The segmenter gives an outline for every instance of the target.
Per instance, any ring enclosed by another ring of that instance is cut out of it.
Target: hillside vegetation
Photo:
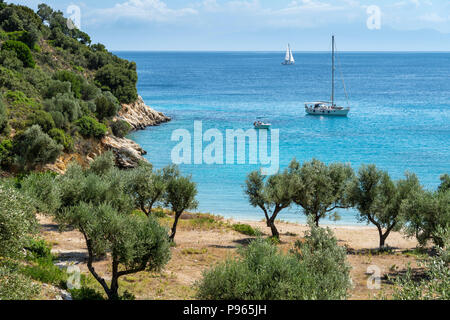
[[[63,15],[62,11],[56,11],[44,4],[39,5],[36,13],[28,7],[4,3],[0,0],[0,168],[5,171],[14,172],[29,171],[55,161],[61,153],[77,152],[86,140],[102,138],[106,134],[110,133],[122,136],[127,133],[116,128],[130,128],[124,124],[111,121],[120,108],[120,103],[130,103],[136,101],[138,97],[136,88],[137,76],[135,63],[119,58],[106,50],[103,44],[92,44],[89,35],[75,28],[68,28],[72,25]]]

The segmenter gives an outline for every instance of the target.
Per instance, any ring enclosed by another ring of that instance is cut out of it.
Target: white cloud
[[[114,7],[110,8],[96,10],[94,16],[99,16],[99,18],[105,18],[113,20],[120,18],[130,18],[148,21],[154,21],[161,22],[170,21],[180,17],[194,15],[198,14],[198,11],[189,7],[178,9],[169,8],[166,3],[160,0],[129,0],[122,3],[117,3]]]
[[[439,14],[435,13],[428,13],[430,14],[426,14],[419,17],[419,19],[425,22],[438,23],[442,23],[447,21],[447,19],[440,16]]]

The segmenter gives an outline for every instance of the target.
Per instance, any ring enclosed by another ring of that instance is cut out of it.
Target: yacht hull
[[[323,116],[343,116],[343,117],[347,116],[350,110],[351,109],[340,109],[342,110],[337,109],[331,110],[325,109],[321,109],[305,108],[306,113],[310,115]]]

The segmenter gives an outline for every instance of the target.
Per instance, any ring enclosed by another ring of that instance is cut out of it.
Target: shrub
[[[43,91],[43,97],[46,99],[50,99],[60,94],[70,93],[71,91],[71,86],[70,82],[63,82],[59,80],[55,80],[51,79],[52,80],[48,80],[46,85]]]
[[[83,117],[76,121],[75,123],[81,135],[87,138],[92,137],[99,138],[103,137],[106,133],[107,131],[107,127],[103,124],[98,122],[96,119],[89,116],[83,116]]]
[[[0,134],[3,132],[7,125],[8,117],[6,108],[2,100],[2,96],[0,94]]]
[[[99,84],[100,86],[108,91],[111,91],[118,100],[122,103],[130,103],[136,101],[138,97],[137,92],[136,86],[137,80],[137,74],[135,69],[131,68],[126,68],[119,65],[115,65],[109,64],[99,69],[96,74],[95,79]]]
[[[63,147],[57,143],[41,130],[40,126],[34,125],[23,133],[19,134],[14,137],[13,146],[14,153],[16,153],[19,164],[28,169],[32,169],[38,165],[44,165],[48,163],[53,163],[57,158],[61,152]]]
[[[48,132],[48,135],[57,143],[63,146],[65,151],[69,152],[73,151],[74,143],[72,137],[64,132],[64,130],[56,128],[54,128]]]
[[[66,128],[73,122],[80,118],[82,114],[81,107],[79,101],[75,99],[69,92],[64,94],[58,94],[51,99],[45,100],[44,103],[45,110],[51,114],[55,123],[56,127],[61,129]]]
[[[111,124],[111,128],[114,135],[120,138],[122,138],[126,136],[131,130],[132,129],[131,125],[127,122],[123,120],[117,120]]]
[[[247,224],[234,224],[232,227],[232,229],[242,234],[250,236],[260,236],[261,234],[261,232],[260,231],[253,228],[249,225]]]
[[[450,261],[449,238],[449,230],[440,229],[440,237],[444,242],[444,248],[439,248],[436,256],[427,259],[424,263],[419,263],[425,270],[425,276],[418,280],[414,277],[412,270],[409,267],[405,275],[390,279],[394,285],[394,290],[392,296],[393,299],[398,300],[450,300],[450,270],[449,265]]]
[[[103,295],[94,289],[86,287],[82,287],[79,289],[73,289],[69,290],[73,300],[90,300],[94,301],[95,300],[104,300]]]
[[[39,292],[38,286],[32,283],[31,279],[24,275],[20,274],[16,267],[0,266],[0,300],[28,300],[36,296]]]
[[[5,50],[1,51],[0,52],[0,64],[7,68],[12,70],[21,71],[23,67],[23,63],[18,57],[15,51]]]
[[[198,292],[196,296],[200,299],[215,300],[284,300],[341,299],[346,298],[350,285],[349,268],[345,261],[345,251],[337,247],[336,241],[330,241],[330,234],[321,232],[317,236],[326,238],[318,241],[316,236],[307,237],[304,246],[305,252],[284,254],[279,251],[276,246],[263,239],[259,239],[251,242],[248,247],[239,251],[241,258],[236,260],[228,260],[205,272],[201,281],[197,283]],[[321,248],[316,246],[316,242],[323,243],[326,247],[316,252],[310,250],[310,248]],[[320,254],[326,254],[325,258]],[[323,260],[324,266],[320,265]]]
[[[61,206],[61,202],[59,192],[59,186],[56,180],[56,174],[52,172],[47,172],[43,173],[33,172],[27,176],[22,180],[20,184],[22,189],[30,198],[34,200],[34,204],[39,212],[44,213],[53,213]]]
[[[99,120],[103,120],[105,118],[110,118],[116,115],[120,108],[120,105],[116,97],[109,92],[108,91],[104,92],[103,93],[103,94],[96,98],[95,102],[96,106],[96,113],[97,117]]]
[[[72,72],[66,70],[62,70],[56,72],[53,77],[56,80],[58,80],[62,82],[69,82],[71,85],[71,90],[76,98],[81,98],[81,94],[82,86],[84,82],[84,79],[80,76]]]
[[[28,236],[37,232],[37,221],[34,212],[32,203],[29,198],[10,186],[0,183],[0,257],[10,257],[14,258],[22,256],[23,249],[25,248],[28,243]]]
[[[47,243],[44,239],[34,240],[36,239],[30,239],[29,242],[25,248],[31,255],[34,259],[46,259],[51,258],[51,244]]]
[[[341,299],[347,296],[347,290],[351,287],[350,274],[350,267],[346,260],[346,249],[342,247],[338,246],[338,242],[333,233],[329,228],[326,229],[317,227],[310,220],[309,224],[310,228],[306,233],[303,240],[296,242],[294,251],[301,264],[312,274],[314,274],[314,284],[310,289],[314,294],[314,299]]]
[[[90,82],[85,81],[82,85],[81,90],[82,99],[86,101],[90,100],[94,100],[96,98],[101,94],[101,90],[94,85],[89,83]]]
[[[7,139],[0,141],[0,167],[5,168],[6,168],[13,164],[14,160],[13,148],[13,144],[11,140]]]
[[[34,68],[35,66],[35,62],[32,56],[30,48],[25,44],[23,42],[11,40],[8,40],[3,43],[2,47],[2,51],[14,51],[16,54],[18,59],[22,61],[24,67],[29,68]]]
[[[30,126],[35,125],[39,125],[43,131],[43,132],[47,133],[54,128],[55,128],[55,124],[53,119],[51,115],[47,112],[42,110],[36,110],[28,116],[28,121]]]

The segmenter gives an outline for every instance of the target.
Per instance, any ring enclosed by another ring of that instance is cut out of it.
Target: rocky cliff
[[[170,121],[171,119],[160,112],[156,111],[144,104],[143,98],[139,96],[138,100],[131,104],[123,104],[121,109],[118,114],[116,120],[120,119],[126,121],[132,126],[134,130],[139,130],[144,129],[149,126],[153,126]]]

